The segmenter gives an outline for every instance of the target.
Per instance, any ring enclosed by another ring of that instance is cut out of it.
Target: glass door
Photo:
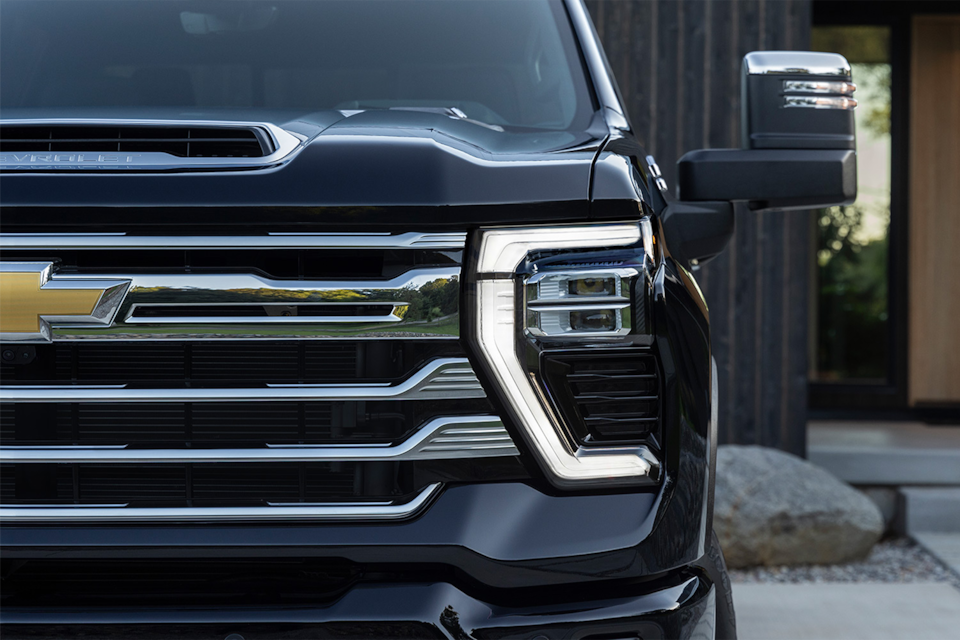
[[[812,252],[809,369],[810,409],[832,412],[882,410],[905,407],[905,321],[903,317],[905,290],[904,270],[905,246],[898,235],[906,210],[900,199],[904,191],[901,180],[908,166],[903,159],[905,98],[900,84],[905,66],[898,53],[903,47],[903,31],[892,18],[874,24],[865,3],[851,3],[858,10],[844,14],[838,22],[820,21],[814,24],[811,36],[811,49],[842,53],[851,64],[858,105],[855,115],[858,150],[858,199],[851,205],[820,210],[816,215]]]

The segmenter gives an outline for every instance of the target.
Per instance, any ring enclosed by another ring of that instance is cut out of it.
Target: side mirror
[[[671,253],[681,262],[695,264],[718,254],[733,233],[734,210],[795,209],[817,208],[852,203],[857,195],[854,86],[848,61],[839,54],[783,51],[752,52],[744,57],[742,76],[741,149],[717,149],[690,151],[678,160],[678,200],[668,204],[661,217]]]
[[[845,58],[837,54],[805,52],[769,51],[751,53],[744,57],[742,77],[742,149],[697,150],[686,154],[678,161],[678,197],[684,201],[746,201],[750,209],[782,209],[815,208],[852,203],[856,197],[856,147],[853,111],[856,105],[850,67]]]

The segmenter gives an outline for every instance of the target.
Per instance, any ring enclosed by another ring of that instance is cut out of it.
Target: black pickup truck
[[[674,194],[635,138],[590,20],[580,0],[487,0],[378,2],[4,0],[0,7],[0,236],[2,627],[4,638],[476,638],[576,639],[735,638],[729,582],[712,528],[717,372],[711,356],[708,310],[692,274],[758,209],[816,207],[853,200],[856,166],[849,65],[838,55],[795,52],[757,52],[744,58],[743,148],[693,151],[681,159]]]

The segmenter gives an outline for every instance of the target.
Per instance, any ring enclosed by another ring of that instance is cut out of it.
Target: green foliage
[[[817,367],[821,379],[882,379],[886,377],[888,304],[888,237],[867,242],[857,240],[865,215],[863,204],[822,210],[818,223],[818,247],[819,285]]]
[[[398,297],[410,302],[405,316],[406,320],[432,322],[439,318],[445,317],[457,312],[459,301],[459,287],[457,279],[437,279],[420,287],[419,290],[412,289],[402,292]]]
[[[858,108],[863,112],[858,124],[876,138],[882,138],[890,135],[891,114],[891,69],[889,64],[854,64],[853,75],[858,87],[856,94],[859,104]]]
[[[821,210],[818,222],[818,248],[817,257],[819,292],[817,303],[817,375],[822,380],[883,380],[887,377],[888,317],[888,238],[882,223],[889,220],[889,194],[884,198],[862,187],[870,182],[861,182],[861,193],[870,196],[850,206]],[[855,95],[859,103],[856,119],[860,141],[889,139],[891,108],[890,27],[855,25],[851,26],[817,26],[812,29],[811,50],[841,53],[851,63],[854,82],[859,86]]]
[[[811,38],[811,50],[816,51],[841,53],[852,63],[889,63],[889,50],[890,28],[885,26],[875,26],[857,25],[855,26],[817,26],[812,29]]]
[[[889,136],[891,107],[890,98],[890,27],[856,25],[852,26],[818,26],[813,28],[811,35],[811,50],[840,53],[851,63],[854,81],[858,86],[856,97],[864,114],[859,123],[876,137]]]

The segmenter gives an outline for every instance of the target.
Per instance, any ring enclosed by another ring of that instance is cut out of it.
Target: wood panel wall
[[[811,0],[586,0],[622,93],[634,131],[661,167],[671,188],[675,187],[675,161],[687,151],[700,148],[738,147],[741,57],[752,50],[805,49],[810,45]],[[749,214],[737,220],[737,234],[724,254],[704,266],[696,274],[710,307],[713,347],[720,374],[719,434],[721,443],[763,444],[805,456],[806,443],[807,313],[809,270],[813,252],[810,243],[810,214],[804,212]]]
[[[909,395],[911,405],[960,405],[960,16],[914,16],[913,23],[911,63],[909,257]]]

